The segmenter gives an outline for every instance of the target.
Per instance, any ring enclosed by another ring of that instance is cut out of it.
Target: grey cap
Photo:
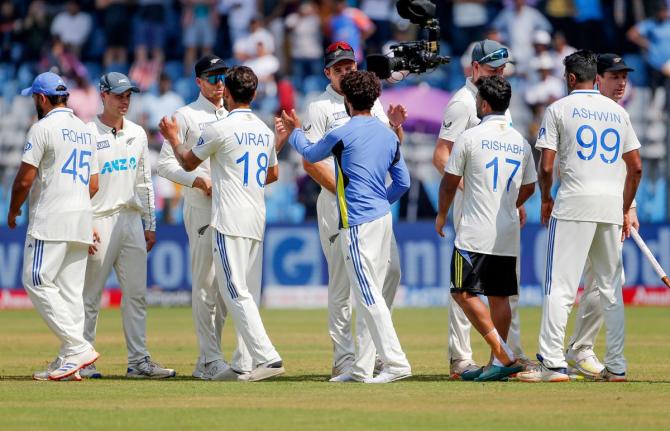
[[[115,94],[122,94],[129,90],[133,92],[140,92],[139,88],[133,84],[127,76],[118,72],[111,72],[101,76],[99,86],[101,92],[109,92]]]
[[[472,53],[472,61],[475,61],[481,64],[486,64],[492,67],[497,68],[511,61],[508,49],[498,42],[487,39],[475,43]]]

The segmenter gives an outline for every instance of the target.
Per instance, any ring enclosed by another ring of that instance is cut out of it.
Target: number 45
[[[496,157],[489,162],[489,163],[485,165],[486,169],[493,168],[493,191],[497,193],[498,179],[498,157]],[[511,183],[519,168],[522,163],[518,160],[506,158],[504,162],[513,166],[514,166],[513,170],[507,181],[506,187],[506,191],[509,192],[510,187]]]

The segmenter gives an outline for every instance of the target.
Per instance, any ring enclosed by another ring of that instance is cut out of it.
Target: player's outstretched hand
[[[406,108],[402,105],[396,105],[390,104],[387,113],[391,126],[396,128],[402,125],[408,118],[408,114]]]
[[[16,212],[12,212],[11,209],[8,214],[7,224],[10,229],[14,229],[16,226],[16,218],[22,214],[21,210],[20,209]]]
[[[518,208],[518,212],[520,223],[520,227],[523,228],[527,220],[527,213],[523,205],[519,207]]]
[[[147,252],[151,251],[156,242],[155,232],[151,231],[145,230],[144,234],[146,243]]]
[[[88,251],[88,255],[93,255],[97,252],[97,248],[96,244],[98,244],[102,241],[100,241],[100,237],[97,231],[94,228],[93,233],[93,244],[89,246]]]
[[[288,132],[286,128],[281,117],[274,117],[274,123],[276,138],[276,147],[283,147],[283,143],[287,140],[290,134]]]
[[[197,188],[201,190],[205,193],[206,196],[211,196],[212,192],[212,189],[211,180],[205,177],[197,177],[193,183],[193,188]]]
[[[301,122],[293,108],[289,113],[283,110],[281,115],[281,119],[284,127],[289,135],[293,132],[294,129],[301,127]]]
[[[544,226],[548,225],[549,220],[551,216],[553,209],[554,202],[553,198],[551,198],[547,201],[542,202],[541,207],[541,221]]]
[[[438,213],[436,217],[435,225],[435,229],[438,234],[441,238],[445,236],[443,230],[443,229],[446,223],[446,215],[442,215]]]
[[[178,126],[175,117],[168,118],[167,116],[164,116],[159,123],[159,129],[164,138],[171,143],[177,140],[178,132]]]

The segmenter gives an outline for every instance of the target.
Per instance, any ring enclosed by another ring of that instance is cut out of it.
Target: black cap
[[[196,62],[195,67],[195,73],[198,77],[211,72],[218,71],[225,73],[228,69],[223,60],[219,57],[215,55],[210,54],[202,57]]]
[[[325,53],[325,68],[331,67],[337,63],[344,60],[356,61],[355,54],[353,48],[346,42],[339,41],[331,44],[326,48]]]
[[[627,65],[626,64],[622,57],[616,54],[610,53],[604,54],[599,54],[597,58],[597,73],[602,75],[606,72],[612,72],[625,71],[630,72],[635,70]]]
[[[111,72],[101,76],[99,86],[101,92],[107,92],[119,95],[128,91],[135,92],[140,92],[139,88],[131,82],[127,76],[118,72]]]

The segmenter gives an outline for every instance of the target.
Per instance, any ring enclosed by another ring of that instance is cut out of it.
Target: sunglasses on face
[[[509,54],[507,48],[501,48],[497,50],[486,55],[480,59],[478,61],[479,64],[482,64],[499,60],[509,58]]]
[[[225,74],[219,74],[215,75],[207,76],[200,78],[205,80],[210,84],[214,85],[218,82],[221,81],[221,82],[225,82]]]

